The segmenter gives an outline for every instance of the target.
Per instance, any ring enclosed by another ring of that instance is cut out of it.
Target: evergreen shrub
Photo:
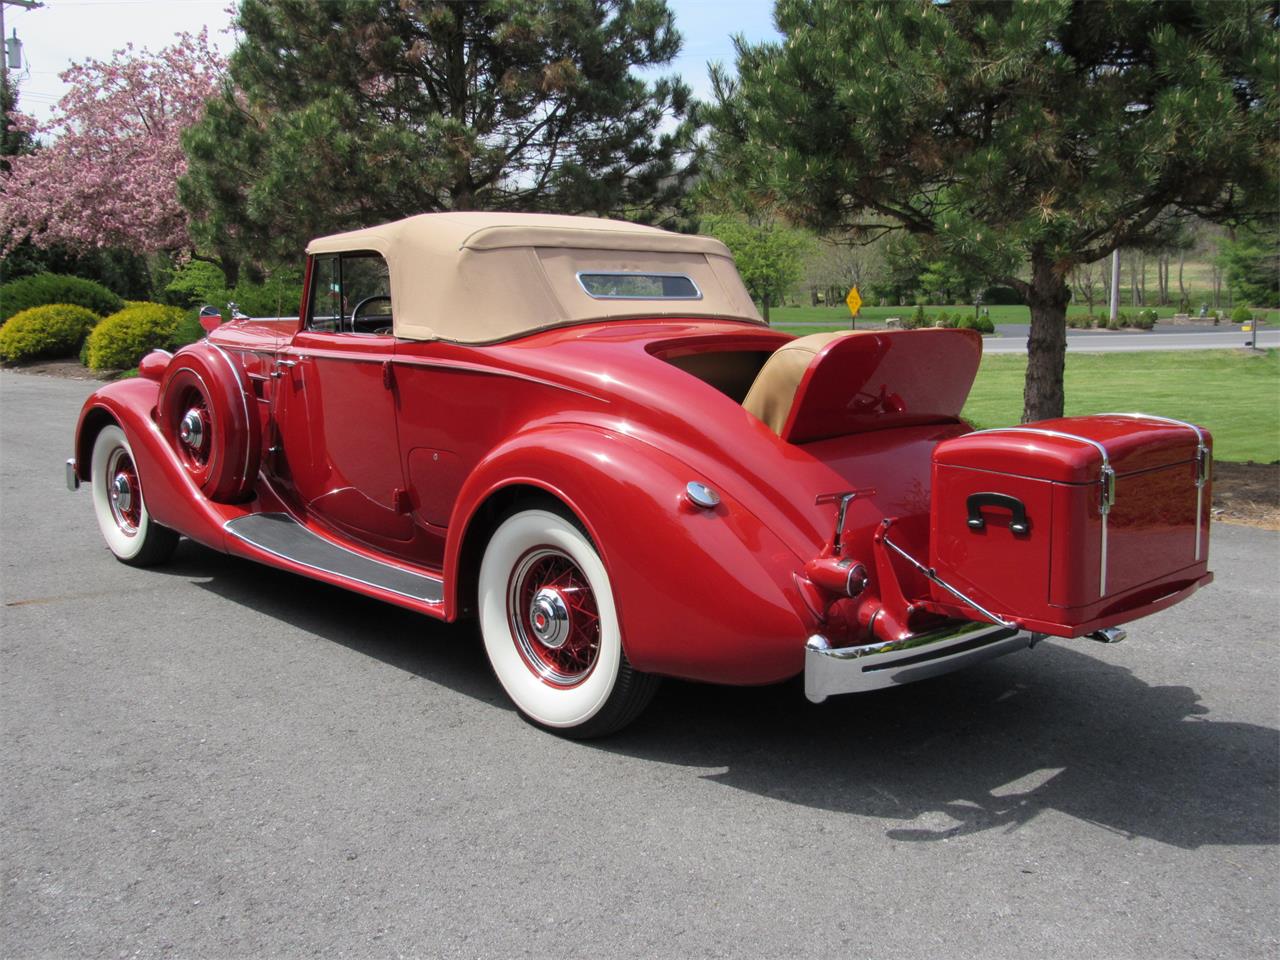
[[[6,321],[16,314],[33,307],[55,304],[77,305],[88,309],[101,316],[120,310],[124,303],[116,294],[96,282],[72,276],[45,273],[20,278],[0,285],[0,322]]]
[[[26,309],[10,317],[0,328],[0,361],[15,362],[46,358],[74,356],[89,330],[100,321],[99,315],[84,307],[72,304],[49,304]]]
[[[122,370],[135,366],[150,351],[157,348],[170,349],[183,319],[183,311],[177,308],[153,303],[146,303],[121,310],[104,319],[92,330],[82,357],[93,371]]]

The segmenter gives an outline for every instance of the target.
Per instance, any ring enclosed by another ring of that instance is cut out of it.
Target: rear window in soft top
[[[697,300],[702,299],[702,294],[694,281],[687,275],[670,273],[581,271],[576,274],[578,282],[584,292],[594,299]]]

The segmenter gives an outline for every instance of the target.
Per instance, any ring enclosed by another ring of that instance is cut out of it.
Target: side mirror
[[[211,332],[223,323],[223,319],[217,308],[206,304],[201,307],[198,316],[199,323],[202,328],[207,333]]]

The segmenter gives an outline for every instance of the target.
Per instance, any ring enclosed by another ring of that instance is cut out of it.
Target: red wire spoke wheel
[[[558,686],[573,686],[585,679],[594,667],[600,651],[600,620],[594,595],[584,574],[568,556],[553,548],[543,548],[531,552],[518,563],[511,576],[508,597],[508,619],[517,646],[530,668],[546,682]]]
[[[515,512],[500,524],[489,541],[481,564],[478,595],[481,631],[487,654],[497,678],[522,715],[536,725],[570,737],[583,738],[607,735],[632,721],[650,701],[658,680],[634,670],[626,659],[609,575],[594,545],[573,517],[542,508]]]
[[[221,502],[235,502],[252,496],[259,466],[261,429],[256,405],[239,364],[228,353],[206,342],[188,347],[174,356],[162,380],[158,408],[160,426],[190,478],[210,499]]]
[[[95,439],[90,462],[90,482],[96,520],[106,543],[118,560],[131,565],[144,566],[163,562],[171,556],[179,538],[175,532],[155,522],[150,516],[144,500],[142,482],[133,452],[125,433],[118,425],[110,424],[101,429]]]

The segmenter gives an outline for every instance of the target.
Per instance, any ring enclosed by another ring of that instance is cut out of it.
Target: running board
[[[228,534],[258,549],[312,570],[430,604],[440,604],[443,600],[443,582],[439,579],[366,557],[312,532],[284,513],[258,513],[237,518],[227,522],[223,527]]]

